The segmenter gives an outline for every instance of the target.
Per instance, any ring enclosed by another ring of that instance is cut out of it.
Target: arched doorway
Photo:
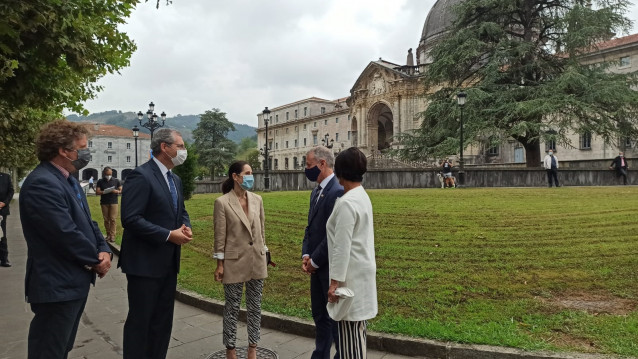
[[[368,143],[371,149],[375,151],[379,151],[390,148],[393,138],[393,114],[389,107],[383,103],[377,103],[370,109],[368,117]]]
[[[101,177],[98,177],[98,173],[97,169],[91,168],[87,168],[82,171],[82,178],[80,178],[84,181],[87,181],[91,178],[89,177],[93,177],[95,181]]]

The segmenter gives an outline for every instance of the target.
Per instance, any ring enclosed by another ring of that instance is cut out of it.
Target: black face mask
[[[305,170],[305,174],[308,179],[309,180],[313,182],[317,181],[318,178],[321,172],[317,165],[309,169],[307,167]]]

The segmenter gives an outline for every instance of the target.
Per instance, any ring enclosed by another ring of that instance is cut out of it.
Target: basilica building
[[[426,91],[423,82],[427,67],[432,62],[428,52],[452,23],[452,7],[462,0],[438,0],[427,15],[415,55],[410,48],[404,64],[398,64],[380,58],[368,64],[352,86],[349,95],[333,100],[312,97],[271,108],[269,114],[258,113],[258,146],[263,149],[267,138],[269,150],[269,168],[275,170],[297,170],[303,168],[307,151],[317,145],[327,145],[336,153],[345,148],[356,146],[369,156],[373,167],[435,166],[438,159],[424,159],[419,163],[406,163],[383,154],[383,150],[397,148],[401,145],[395,138],[397,134],[420,128],[422,121],[420,115],[427,107]],[[578,166],[611,160],[619,150],[624,150],[627,158],[638,158],[636,139],[627,138],[619,141],[620,145],[606,143],[593,133],[571,134],[572,145],[568,147],[557,147],[555,143],[545,143],[545,149],[554,148],[565,167],[571,162]],[[585,63],[611,62],[616,63],[609,71],[624,72],[638,71],[638,34],[611,39],[600,45],[598,50],[582,58]],[[470,146],[464,150],[465,165],[522,165],[525,161],[525,151],[522,145],[512,138],[495,147],[486,143]],[[456,154],[450,153],[450,157],[455,158]],[[266,136],[266,119],[268,127]]]

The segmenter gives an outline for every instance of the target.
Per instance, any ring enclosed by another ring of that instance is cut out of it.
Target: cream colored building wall
[[[312,147],[322,144],[322,139],[328,134],[328,140],[334,140],[333,145],[334,152],[350,147],[353,142],[347,138],[351,127],[348,108],[344,102],[339,102],[340,109],[335,108],[337,101],[331,101],[319,99],[309,99],[271,109],[268,129],[269,155],[271,159],[271,170],[298,170],[302,168],[305,155]],[[259,126],[258,131],[258,145],[260,149],[264,148],[266,137],[262,113],[258,117]],[[298,110],[298,117],[294,119],[294,110]],[[286,112],[290,113],[286,121]],[[295,168],[295,157],[297,161]],[[323,113],[321,107],[325,109]]]

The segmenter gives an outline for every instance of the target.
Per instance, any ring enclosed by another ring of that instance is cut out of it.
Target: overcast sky
[[[166,112],[168,116],[200,114],[215,107],[226,113],[229,121],[256,126],[258,113],[266,106],[272,108],[313,96],[332,100],[350,95],[349,90],[368,63],[379,58],[404,65],[408,48],[416,52],[425,19],[435,0],[244,0],[222,1],[200,0],[174,0],[172,5],[166,6],[163,0],[158,10],[154,0],[138,5],[124,29],[139,47],[131,59],[131,64],[118,75],[110,75],[99,81],[105,88],[96,99],[85,104],[90,113],[114,110],[147,112],[149,101],[155,102],[157,113]],[[628,16],[635,21],[638,17],[638,6],[634,4]]]

